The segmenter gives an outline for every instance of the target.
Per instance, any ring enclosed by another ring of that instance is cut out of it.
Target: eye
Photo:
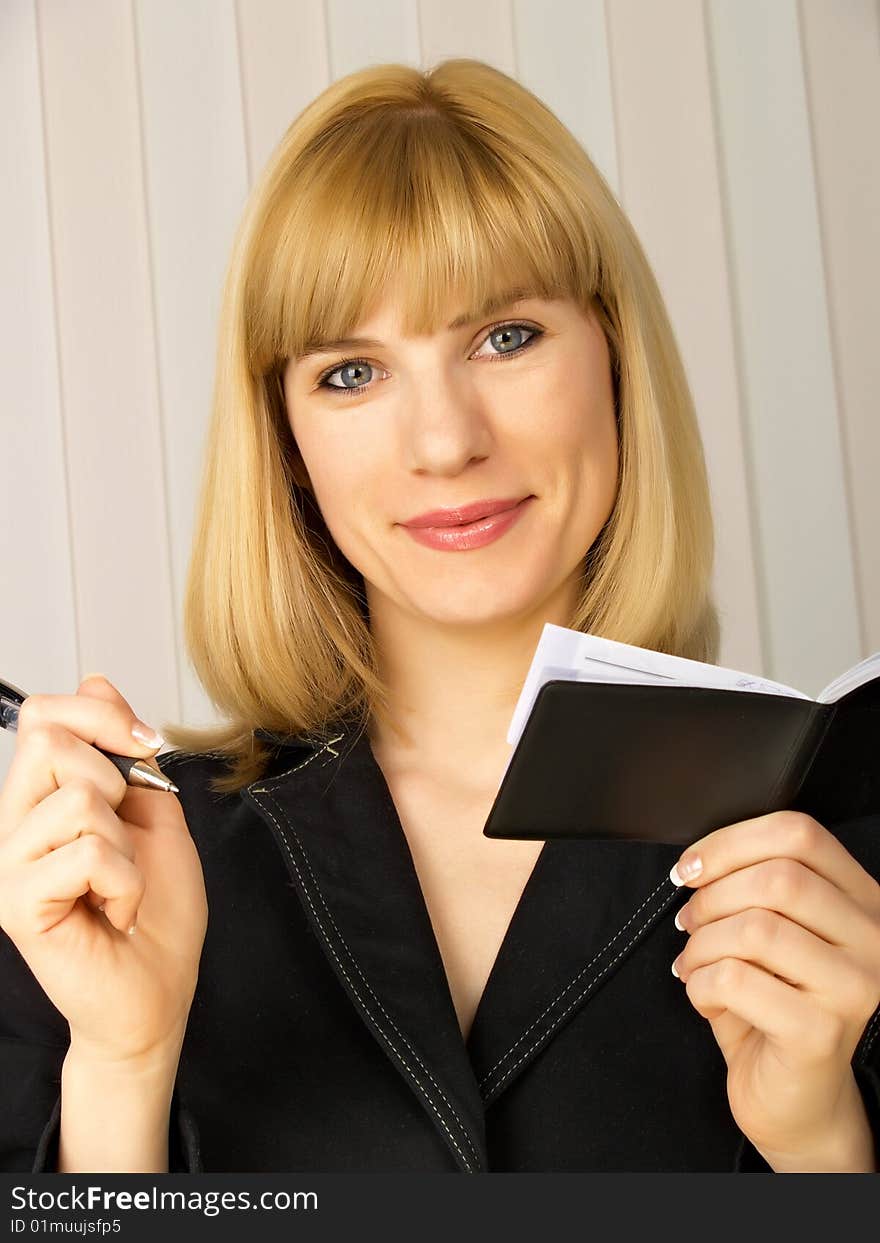
[[[514,322],[502,324],[489,330],[486,340],[488,342],[494,339],[521,336],[524,331],[530,334],[524,343],[517,345],[514,340],[514,348],[506,350],[502,353],[490,357],[498,358],[505,357],[521,352],[534,340],[542,335],[542,331],[523,323]]]
[[[347,359],[325,371],[318,377],[317,388],[332,392],[334,395],[353,396],[374,387],[372,382],[361,384],[354,383],[333,384],[329,383],[330,378],[338,373],[342,373],[344,379],[358,381],[365,369],[369,371],[379,370],[369,360],[362,358]],[[501,343],[510,344],[504,339],[513,336],[515,348],[507,349],[502,352],[487,356],[494,361],[520,354],[537,342],[540,337],[544,335],[543,330],[522,322],[506,322],[495,326],[488,331],[484,343],[491,341],[496,345]],[[516,344],[516,339],[524,332],[529,334],[524,343]]]

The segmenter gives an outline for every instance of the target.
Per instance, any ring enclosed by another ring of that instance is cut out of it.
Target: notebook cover
[[[486,837],[528,839],[624,838],[687,845],[714,829],[789,806],[797,793],[809,797],[805,776],[840,706],[761,692],[738,692],[717,688],[613,684],[553,679],[541,687],[482,831]],[[860,748],[868,744],[859,734]]]
[[[875,679],[851,692],[840,700],[799,790],[794,793],[789,804],[793,809],[805,811],[827,827],[836,822],[880,813],[880,679]]]

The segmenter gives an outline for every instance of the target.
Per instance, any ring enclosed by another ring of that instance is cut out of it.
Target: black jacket
[[[725,1094],[726,1067],[707,1021],[697,1014],[669,967],[686,940],[672,919],[691,891],[675,889],[667,874],[681,847],[628,841],[550,842],[544,846],[505,935],[466,1044],[462,1039],[437,944],[411,856],[388,786],[365,737],[344,729],[326,746],[281,739],[268,775],[237,795],[213,795],[206,784],[223,759],[173,752],[158,758],[174,781],[204,869],[209,908],[208,929],[172,1103],[169,1162],[172,1172],[758,1171],[770,1169],[733,1122]],[[0,932],[0,1170],[37,1172],[57,1169],[60,1071],[70,1031],[7,936]],[[880,1007],[857,1047],[852,1064],[880,1140]],[[880,878],[880,815],[832,826],[853,855]]]

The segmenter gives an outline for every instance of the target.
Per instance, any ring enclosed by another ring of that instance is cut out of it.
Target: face
[[[327,528],[344,556],[363,575],[371,617],[380,609],[394,608],[447,625],[486,624],[532,613],[576,580],[584,557],[611,512],[617,489],[618,447],[609,352],[599,321],[569,300],[527,298],[494,312],[491,317],[420,338],[402,337],[394,302],[386,301],[351,334],[371,342],[288,360],[283,379],[288,417]],[[404,524],[423,513],[490,499],[527,499],[505,531],[489,542],[462,549],[430,547],[416,540]]]

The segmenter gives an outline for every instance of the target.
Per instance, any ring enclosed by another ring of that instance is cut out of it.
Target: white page
[[[880,652],[875,652],[842,674],[823,689],[817,698],[818,703],[835,702],[851,691],[880,675]]]
[[[541,686],[551,680],[595,681],[662,685],[689,685],[778,694],[807,699],[811,698],[797,689],[745,672],[654,651],[563,627],[550,623],[545,623],[508,730],[507,741],[512,747],[517,743]]]

